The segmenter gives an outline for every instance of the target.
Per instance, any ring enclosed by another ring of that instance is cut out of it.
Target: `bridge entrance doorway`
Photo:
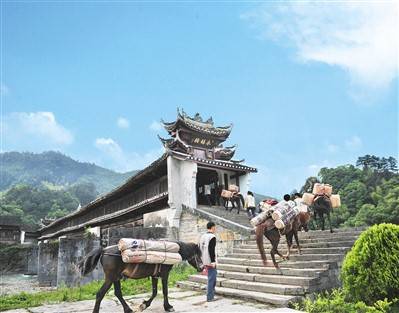
[[[196,183],[197,199],[199,205],[220,205],[220,201],[219,197],[220,193],[223,188],[219,182],[219,176],[216,170],[214,170],[203,168],[198,168]]]

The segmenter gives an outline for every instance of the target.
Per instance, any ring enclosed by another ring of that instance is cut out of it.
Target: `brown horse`
[[[168,312],[174,312],[173,307],[169,304],[168,297],[168,277],[173,265],[139,263],[141,264],[125,263],[123,262],[117,245],[104,248],[98,248],[92,251],[79,265],[83,276],[94,270],[99,260],[101,262],[105,276],[105,282],[97,293],[95,305],[92,313],[98,313],[100,308],[100,304],[103,298],[112,285],[114,285],[115,295],[121,303],[125,313],[134,313],[122,296],[120,279],[125,278],[139,279],[147,277],[152,277],[152,295],[149,300],[145,301],[141,304],[140,309],[143,310],[150,306],[157,294],[158,284],[158,278],[161,278],[164,300],[164,309]],[[179,253],[184,261],[185,260],[199,272],[204,268],[201,260],[201,252],[198,245],[193,243],[176,242],[180,246]]]
[[[267,218],[266,221],[258,225],[255,230],[256,238],[257,245],[264,265],[267,266],[267,260],[263,244],[263,235],[272,243],[272,248],[270,252],[271,256],[274,265],[278,270],[279,266],[275,259],[275,254],[278,254],[281,258],[285,259],[289,259],[290,254],[294,236],[296,242],[299,254],[301,254],[301,250],[298,238],[298,231],[302,226],[306,232],[308,230],[307,225],[310,219],[310,214],[306,212],[301,212],[291,221],[292,222],[288,225],[281,231],[276,228],[274,224],[274,220],[270,217]],[[287,255],[282,255],[278,250],[278,245],[280,241],[280,237],[283,235],[287,236],[286,237],[287,245]]]
[[[330,214],[332,209],[332,205],[329,196],[328,196],[324,194],[322,195],[316,195],[313,201],[312,208],[313,206],[314,213],[314,217],[316,222],[316,226],[318,224],[317,221],[319,217],[321,224],[321,230],[325,231],[325,220],[324,216],[326,213],[330,228],[330,232],[333,233]]]

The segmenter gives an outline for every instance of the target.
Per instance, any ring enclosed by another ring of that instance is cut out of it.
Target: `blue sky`
[[[199,112],[205,117],[212,115],[216,124],[223,125],[233,122],[234,127],[228,143],[238,144],[237,157],[246,159],[247,164],[257,166],[260,172],[251,178],[255,192],[278,196],[301,186],[307,176],[316,174],[321,167],[352,163],[361,155],[398,156],[398,73],[397,4],[384,2],[358,5],[277,2],[266,4],[246,2],[235,3],[127,2],[52,2],[2,2],[2,68],[1,75],[2,123],[2,150],[33,151],[58,150],[79,160],[92,162],[120,171],[142,168],[162,153],[156,134],[167,136],[159,126],[160,118],[170,121],[176,117],[176,108],[180,107],[190,114]]]

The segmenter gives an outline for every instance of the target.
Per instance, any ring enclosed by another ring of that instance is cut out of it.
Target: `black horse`
[[[230,211],[230,212],[235,208],[237,209],[237,213],[238,215],[242,207],[244,207],[245,203],[245,200],[242,194],[238,193],[236,194],[235,194],[231,197],[230,198],[222,197],[221,196],[224,208],[225,206],[225,209]],[[228,207],[229,201],[231,204],[231,208]]]
[[[332,208],[331,200],[330,200],[329,196],[325,195],[316,195],[313,201],[312,208],[313,206],[314,213],[314,217],[316,222],[316,226],[318,224],[317,222],[318,218],[320,219],[321,223],[321,230],[325,231],[325,219],[324,215],[326,214],[327,216],[330,228],[330,232],[332,233],[333,231],[331,223],[331,219],[330,215]]]
[[[170,305],[168,299],[168,277],[173,265],[139,263],[141,264],[125,263],[123,262],[117,245],[104,248],[98,248],[92,251],[79,265],[83,276],[93,271],[100,259],[105,276],[105,282],[97,293],[95,305],[92,313],[98,313],[100,308],[100,304],[103,298],[112,285],[114,284],[115,295],[121,303],[125,313],[134,313],[122,296],[120,280],[125,277],[135,279],[139,279],[147,277],[152,277],[152,295],[149,300],[145,301],[141,304],[140,309],[143,310],[150,306],[157,294],[158,284],[158,278],[161,278],[164,300],[164,309],[168,312],[174,312],[173,306]],[[184,261],[185,260],[199,272],[204,268],[201,260],[201,252],[198,245],[193,243],[176,242],[180,246],[179,253]]]

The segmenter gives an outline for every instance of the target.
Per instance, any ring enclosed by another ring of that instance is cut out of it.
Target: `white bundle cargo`
[[[221,195],[221,197],[225,198],[229,198],[233,197],[233,192],[232,192],[228,190],[222,190]]]
[[[300,204],[298,204],[295,208],[298,213],[303,212],[308,212],[308,206],[306,204],[302,203]]]
[[[273,221],[274,219],[275,221],[275,226],[280,229],[284,228],[287,225],[296,217],[298,213],[295,208],[294,203],[290,203],[285,201],[281,201],[274,207],[275,209],[272,214]]]
[[[271,205],[265,202],[260,202],[259,206],[261,210],[261,211],[265,211],[267,212],[271,210],[273,210]]]
[[[230,184],[228,190],[232,192],[239,192],[239,187],[236,185],[231,184],[231,186]]]
[[[250,220],[251,225],[255,227],[260,224],[264,222],[270,215],[270,211],[263,211],[258,215]]]
[[[312,205],[313,201],[315,196],[313,194],[309,193],[304,193],[302,197],[302,199],[305,204],[309,206]]]
[[[332,195],[331,195],[330,199],[332,207],[333,208],[337,208],[341,206],[340,196],[338,194],[334,194]]]
[[[319,194],[324,194],[324,185],[320,183],[315,183],[313,187],[313,191],[312,192],[314,195]]]
[[[324,184],[324,193],[329,196],[333,195],[332,194],[332,186],[328,184]]]
[[[150,240],[137,239],[127,238],[121,238],[118,243],[118,247],[121,252],[127,249],[150,251],[174,252],[178,252],[180,248],[178,244],[174,242],[159,240],[160,241]]]
[[[315,183],[313,187],[313,189],[312,193],[315,195],[320,195],[325,194],[329,196],[331,196],[332,192],[332,186],[329,184]]]
[[[151,251],[137,250],[127,249],[123,251],[122,250],[121,254],[123,262],[128,263],[136,263],[159,264],[164,264],[173,265],[181,262],[182,260],[181,255],[178,253],[169,252],[155,251]]]
[[[274,222],[276,223],[275,224],[276,228],[280,229],[284,229],[286,225],[285,224],[282,220],[278,220]]]

